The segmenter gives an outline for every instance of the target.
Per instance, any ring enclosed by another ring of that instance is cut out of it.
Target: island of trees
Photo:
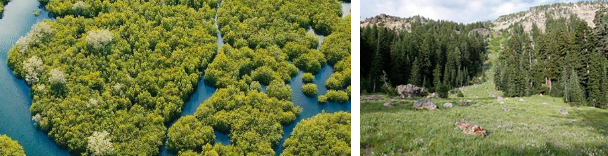
[[[330,100],[345,102],[349,99],[350,85],[350,16],[341,19],[340,1],[301,0],[277,1],[198,0],[190,1],[182,0],[116,1],[74,0],[58,1],[40,0],[50,14],[57,17],[54,21],[47,20],[34,25],[29,33],[20,39],[9,53],[8,63],[16,75],[24,79],[32,89],[32,104],[30,111],[37,126],[44,131],[59,145],[66,148],[73,154],[90,155],[157,155],[165,137],[168,137],[167,148],[182,155],[275,155],[272,146],[278,144],[283,132],[282,126],[293,122],[302,109],[291,103],[291,87],[285,84],[301,70],[315,74],[325,65],[334,65],[336,70],[326,84],[330,90],[327,94]],[[185,103],[193,92],[204,72],[206,82],[219,89],[199,107],[194,115],[182,117],[169,130],[165,125],[178,118]],[[217,130],[229,134],[232,145],[215,144],[213,132]],[[220,31],[226,42],[216,55],[218,28],[213,24],[216,14]],[[305,31],[310,27],[327,37],[319,51],[317,37]],[[268,85],[267,93],[261,92],[261,84]]]

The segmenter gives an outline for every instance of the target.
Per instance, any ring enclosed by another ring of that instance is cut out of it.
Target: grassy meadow
[[[361,142],[360,147],[362,155],[608,155],[608,110],[590,107],[572,107],[568,104],[563,102],[562,98],[534,95],[530,97],[514,98],[509,98],[505,104],[500,104],[494,96],[502,96],[501,91],[495,91],[492,79],[494,69],[489,68],[498,55],[501,42],[505,41],[506,36],[501,37],[494,37],[490,43],[486,75],[486,79],[484,83],[468,86],[462,88],[465,97],[457,97],[453,95],[446,99],[431,99],[438,106],[438,110],[419,110],[412,108],[415,100],[407,98],[405,102],[392,102],[396,107],[386,107],[382,105],[386,102],[391,102],[391,96],[379,101],[361,102]],[[481,125],[487,132],[487,138],[476,135],[469,135],[462,133],[454,123],[463,118],[467,123]],[[459,100],[472,100],[466,107],[459,104]],[[449,101],[455,106],[450,109],[442,106]],[[558,109],[567,108],[568,115],[560,114]],[[513,108],[509,111],[504,111],[502,107]]]

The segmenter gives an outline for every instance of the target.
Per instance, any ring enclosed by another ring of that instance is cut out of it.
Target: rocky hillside
[[[501,16],[497,19],[493,21],[494,26],[494,30],[498,30],[508,28],[511,24],[518,23],[523,25],[525,31],[530,31],[534,22],[540,29],[544,31],[545,27],[545,22],[547,17],[558,18],[564,17],[568,18],[572,15],[575,15],[584,20],[592,27],[595,27],[593,20],[595,16],[595,12],[601,8],[608,6],[608,2],[598,1],[592,2],[588,2],[568,3],[558,3],[554,4],[531,7],[529,10],[511,14]]]
[[[545,22],[548,16],[555,19],[563,17],[569,18],[571,15],[575,15],[587,22],[590,27],[595,27],[593,20],[595,16],[595,12],[602,7],[608,7],[608,2],[604,1],[592,1],[594,2],[584,1],[586,2],[568,3],[560,3],[531,7],[529,10],[501,16],[492,22],[494,31],[508,28],[511,24],[519,23],[523,25],[525,31],[530,31],[534,22],[541,30],[545,31]],[[380,14],[380,15],[366,19],[360,23],[360,27],[377,24],[382,24],[386,27],[398,30],[405,30],[411,33],[411,23],[419,19],[423,24],[428,22],[430,19],[420,16],[415,16],[407,18],[392,16],[384,14]]]
[[[376,17],[366,18],[362,23],[361,21],[360,27],[365,27],[369,25],[379,24],[383,24],[386,27],[392,29],[401,30],[405,30],[409,32],[411,32],[411,24],[415,21],[419,21],[424,24],[428,22],[429,20],[430,19],[420,16],[415,16],[407,18],[392,16],[384,14],[382,14],[375,16]]]

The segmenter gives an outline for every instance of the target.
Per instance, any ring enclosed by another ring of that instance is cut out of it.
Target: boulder
[[[499,96],[498,98],[497,96],[497,100],[500,104],[504,104],[506,102],[506,98],[505,100],[504,98]]]
[[[408,85],[399,85],[397,88],[398,93],[399,93],[401,98],[405,98],[408,97],[413,98],[422,96],[422,92],[423,94],[425,92],[424,88],[415,86],[411,84],[406,84]]]
[[[456,121],[455,125],[460,128],[463,133],[468,134],[475,135],[479,135],[485,138],[487,135],[485,129],[484,129],[480,126],[473,124],[469,124],[465,122],[467,121],[462,120],[457,122]]]
[[[420,99],[416,101],[413,106],[414,108],[421,109],[425,108],[431,110],[433,110],[437,108],[437,106],[434,102],[429,99]]]
[[[558,111],[562,114],[567,115],[568,113],[568,111],[564,108],[562,109],[558,109]]]
[[[449,107],[449,108],[453,107],[453,104],[448,102],[448,103],[443,104],[444,107]]]
[[[522,102],[525,100],[522,98],[520,98],[519,101]]]
[[[387,107],[394,107],[394,104],[390,102],[385,103],[383,105]]]
[[[464,101],[460,100],[462,101],[459,101],[459,104],[463,106],[469,105],[467,104],[471,101],[470,100]]]

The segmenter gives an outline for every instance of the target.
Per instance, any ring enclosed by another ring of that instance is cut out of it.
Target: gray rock
[[[487,29],[483,28],[478,28],[471,30],[468,35],[471,36],[469,35],[474,35],[472,34],[476,32],[480,35],[485,36],[483,37],[489,36],[487,37],[492,37],[492,36],[491,32]]]
[[[417,100],[414,104],[413,107],[419,109],[425,108],[431,110],[433,110],[437,108],[437,106],[434,102],[429,99],[421,99]]]
[[[522,98],[520,98],[519,101],[522,102],[525,100]]]
[[[511,111],[513,109],[508,107],[507,107],[503,107],[501,108],[505,111]]]
[[[401,98],[411,97],[412,98],[419,97],[423,95],[421,94],[425,92],[424,88],[415,86],[411,84],[406,84],[408,85],[400,85],[397,87],[398,93],[399,93]]]
[[[449,108],[453,107],[453,104],[448,102],[448,103],[443,104],[444,107],[449,107]]]
[[[394,104],[390,102],[385,103],[383,105],[387,107],[394,107]]]
[[[504,104],[506,102],[506,98],[505,100],[504,98],[499,96],[498,98],[497,96],[497,100],[500,104]]]
[[[544,102],[541,104],[548,105],[550,104],[546,102]]]
[[[471,101],[470,100],[464,101],[460,100],[462,101],[459,101],[459,104],[463,106],[469,105],[467,104]]]
[[[567,112],[566,108],[562,108],[564,109],[558,109],[558,111],[562,114],[567,115],[568,114],[568,110]]]

